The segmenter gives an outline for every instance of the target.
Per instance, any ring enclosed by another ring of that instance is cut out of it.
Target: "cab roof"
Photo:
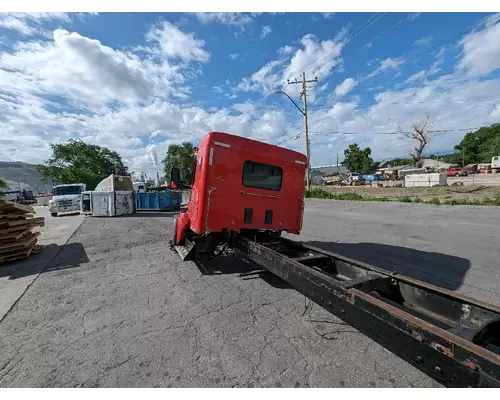
[[[204,137],[208,142],[223,147],[231,148],[236,150],[259,154],[264,154],[269,157],[293,163],[297,161],[301,164],[307,164],[307,159],[305,155],[299,152],[259,141],[232,134],[221,132],[210,132]]]

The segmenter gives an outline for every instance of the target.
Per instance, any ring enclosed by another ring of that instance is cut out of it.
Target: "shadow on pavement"
[[[69,243],[62,246],[61,250],[43,271],[43,273],[74,268],[89,262],[89,260],[84,247],[81,243]]]
[[[169,210],[167,211],[138,211],[134,214],[126,216],[127,217],[137,217],[144,218],[163,217],[172,218],[179,214],[180,210]]]
[[[360,261],[388,271],[405,275],[450,290],[455,290],[460,288],[470,268],[470,261],[460,257],[434,252],[430,252],[399,246],[364,242],[360,243],[347,243],[312,241],[303,241],[304,244]]]
[[[60,213],[56,216],[55,217],[48,215],[50,216],[46,218],[66,218],[71,217],[80,216],[80,212],[71,212],[67,213]]]
[[[34,254],[25,259],[13,262],[0,267],[0,278],[8,277],[10,280],[22,278],[38,274],[42,272],[47,272],[57,270],[67,269],[77,267],[81,264],[88,263],[89,261],[82,243],[70,243],[65,245],[50,244],[42,246],[42,251],[38,254]]]
[[[243,280],[262,279],[271,286],[280,289],[293,289],[290,285],[271,273],[261,268],[258,264],[246,259],[240,254],[231,252],[203,263],[199,262],[195,262],[197,267],[203,275],[238,275]]]
[[[138,217],[136,216],[143,217],[173,217],[177,215],[181,212],[187,210],[187,206],[186,204],[182,204],[180,208],[176,210],[137,210],[135,214],[129,215],[126,217]]]

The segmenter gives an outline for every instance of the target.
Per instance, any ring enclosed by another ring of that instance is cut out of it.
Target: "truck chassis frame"
[[[399,274],[392,274],[371,265],[284,238],[257,232],[249,232],[236,235],[232,246],[265,269],[277,276],[322,307],[445,386],[450,387],[500,387],[500,308]]]

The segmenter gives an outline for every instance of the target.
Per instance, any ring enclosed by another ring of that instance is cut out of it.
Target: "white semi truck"
[[[492,173],[500,173],[500,156],[495,156],[491,158],[493,159],[492,160],[491,165]]]
[[[81,200],[82,194],[86,189],[86,185],[82,183],[77,183],[73,184],[66,184],[58,185],[53,188],[53,196],[48,205],[50,214],[55,218],[60,213],[79,213],[81,208]]]

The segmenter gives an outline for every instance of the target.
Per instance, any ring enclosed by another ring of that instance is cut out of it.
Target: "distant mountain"
[[[0,161],[0,178],[6,182],[10,190],[18,190],[19,188],[33,191],[33,194],[50,191],[54,185],[42,181],[40,176],[35,169],[35,165],[21,162],[8,162]]]

